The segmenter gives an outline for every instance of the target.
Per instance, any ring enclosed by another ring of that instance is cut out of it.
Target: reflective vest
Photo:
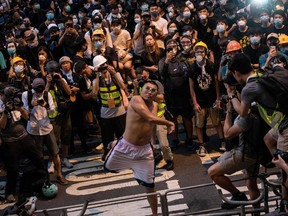
[[[50,95],[51,94],[55,108],[55,111],[53,113],[49,114],[48,115],[49,118],[52,119],[57,117],[59,113],[58,110],[57,99],[55,94],[55,90],[49,90]]]
[[[101,100],[102,106],[104,107],[108,107],[108,99],[113,99],[116,107],[120,106],[122,101],[122,96],[119,87],[114,83],[113,79],[111,79],[110,84],[110,86],[106,85],[104,80],[102,79],[101,78],[99,85],[99,93]]]

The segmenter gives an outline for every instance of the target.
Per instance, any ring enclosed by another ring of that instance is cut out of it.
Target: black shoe
[[[187,150],[190,151],[197,151],[199,149],[199,145],[196,143],[192,141],[194,140],[189,140],[186,142]]]
[[[203,136],[203,141],[205,142],[209,142],[210,139],[208,135],[205,133]]]
[[[163,156],[161,152],[158,152],[157,150],[155,151],[154,152],[154,162],[156,167],[160,162],[161,161],[163,160]]]
[[[247,197],[246,197],[245,193],[241,192],[236,195],[233,195],[231,199],[231,200],[236,201],[248,201]],[[221,208],[224,209],[230,210],[233,209],[237,208],[239,206],[241,205],[238,205],[226,203],[225,202],[221,204]]]
[[[170,145],[171,150],[174,151],[176,149],[180,142],[179,139],[173,139],[171,144]]]
[[[166,169],[167,171],[175,169],[174,168],[174,162],[170,160],[167,160],[166,163]]]

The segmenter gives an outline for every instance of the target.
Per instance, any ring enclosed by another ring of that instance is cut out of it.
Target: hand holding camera
[[[278,168],[283,169],[287,166],[288,158],[288,153],[278,149],[274,152],[272,161]]]

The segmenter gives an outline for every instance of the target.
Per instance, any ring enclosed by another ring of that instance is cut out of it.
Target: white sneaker
[[[62,159],[62,165],[65,166],[65,167],[70,169],[73,168],[73,164],[71,164],[67,158],[63,158],[65,159]]]
[[[207,151],[204,146],[199,146],[199,149],[197,153],[200,157],[205,157],[207,152]]]
[[[48,163],[48,172],[49,174],[53,174],[55,170],[54,165],[54,163],[50,161]]]

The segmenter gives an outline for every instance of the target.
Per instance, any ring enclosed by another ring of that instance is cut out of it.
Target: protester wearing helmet
[[[226,144],[225,144],[222,126],[219,118],[220,98],[219,86],[217,77],[217,73],[213,67],[213,63],[207,59],[208,46],[200,40],[194,47],[196,61],[192,65],[188,75],[189,77],[190,91],[193,102],[195,112],[196,120],[196,131],[199,143],[199,149],[197,152],[200,157],[204,157],[207,152],[204,141],[203,136],[203,128],[205,120],[209,114],[212,121],[212,125],[215,127],[219,137],[219,148],[221,151],[225,151]]]
[[[284,34],[281,34],[279,37],[279,45],[280,51],[286,55],[288,55],[288,36]]]

